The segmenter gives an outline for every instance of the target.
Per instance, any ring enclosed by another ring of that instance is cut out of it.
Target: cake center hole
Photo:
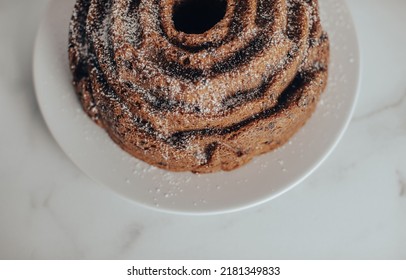
[[[176,29],[185,33],[190,34],[201,34],[209,30],[224,18],[226,12],[227,6],[227,0],[180,0],[175,4],[173,12],[173,21]]]

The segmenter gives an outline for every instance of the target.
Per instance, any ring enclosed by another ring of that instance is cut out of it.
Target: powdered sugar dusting
[[[282,133],[284,118],[292,122],[300,120],[295,114],[300,113],[307,119],[311,110],[311,104],[315,99],[302,97],[290,105],[282,98],[288,88],[301,92],[292,82],[304,80],[319,94],[323,87],[323,78],[306,78],[307,73],[325,73],[327,68],[325,45],[327,41],[318,22],[317,1],[275,0],[275,7],[267,10],[264,15],[257,14],[259,10],[254,2],[248,2],[246,11],[238,13],[240,2],[228,10],[225,17],[219,24],[223,24],[223,28],[214,28],[203,34],[186,34],[174,29],[170,7],[174,4],[173,0],[135,2],[128,0],[100,2],[91,1],[86,22],[86,33],[89,37],[89,42],[82,43],[77,35],[82,30],[74,25],[71,39],[81,57],[90,59],[88,76],[83,76],[87,83],[77,84],[81,91],[89,91],[84,85],[91,88],[94,105],[92,113],[117,143],[132,154],[162,168],[205,172],[222,169],[229,170],[243,164],[256,155],[272,149],[286,141]],[[271,129],[268,123],[275,114],[280,124]],[[169,185],[180,185],[185,182],[175,182],[168,177]],[[273,133],[282,135],[274,139]],[[171,197],[170,192],[166,192],[166,198]],[[87,46],[87,52],[79,51]],[[291,127],[295,129],[301,125],[296,124]],[[182,168],[178,163],[183,162]]]

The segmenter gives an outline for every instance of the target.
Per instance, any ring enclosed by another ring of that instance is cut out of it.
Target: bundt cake
[[[272,150],[284,144],[310,117],[327,82],[329,54],[329,39],[321,26],[317,0],[78,0],[75,6],[70,27],[69,56],[74,86],[85,112],[99,125],[104,128],[112,139],[123,149],[135,157],[155,166],[173,171],[188,171],[203,173],[234,169],[248,162],[255,156]]]

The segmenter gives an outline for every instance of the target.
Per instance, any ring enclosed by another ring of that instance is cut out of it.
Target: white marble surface
[[[32,79],[32,52],[36,29],[46,6],[46,0],[0,0],[0,259],[194,259],[406,259],[406,54],[405,50],[406,40],[406,0],[348,0],[359,34],[363,64],[361,94],[355,115],[346,134],[334,152],[322,166],[304,182],[288,193],[266,204],[241,212],[215,216],[180,216],[147,210],[122,199],[107,189],[90,180],[67,158],[49,133],[36,103]]]

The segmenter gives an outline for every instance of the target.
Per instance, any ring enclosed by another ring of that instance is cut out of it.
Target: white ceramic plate
[[[359,85],[359,57],[357,40],[351,17],[343,0],[320,0],[324,27],[329,33],[331,41],[331,62],[329,85],[314,115],[301,131],[285,146],[273,152],[257,158],[249,164],[233,172],[204,175],[196,175],[189,173],[172,173],[152,167],[128,155],[112,142],[107,134],[90,120],[82,110],[71,85],[71,74],[69,70],[67,49],[69,21],[75,0],[55,0],[51,2],[38,34],[34,57],[34,77],[38,101],[46,121],[52,133],[66,154],[89,176],[127,198],[145,206],[170,212],[194,214],[213,214],[239,210],[265,202],[287,191],[300,182],[319,166],[337,144],[348,124],[354,108]]]

